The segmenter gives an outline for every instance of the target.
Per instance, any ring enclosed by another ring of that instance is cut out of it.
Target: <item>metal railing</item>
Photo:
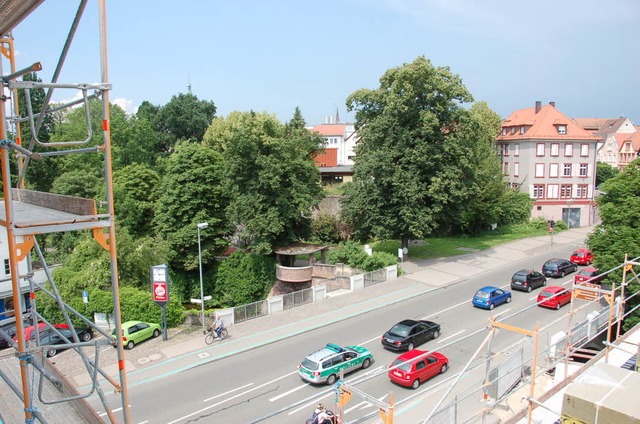
[[[283,310],[287,310],[296,307],[313,302],[313,287],[305,289],[283,295]]]
[[[364,274],[364,287],[369,287],[369,286],[384,282],[387,280],[387,272],[386,267],[382,269],[378,270],[367,273]]]
[[[266,299],[259,301],[244,305],[233,307],[234,323],[237,323],[260,317],[268,315],[268,304]]]

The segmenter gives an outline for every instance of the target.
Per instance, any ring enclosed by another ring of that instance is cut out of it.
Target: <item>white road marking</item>
[[[462,305],[470,303],[470,301],[466,300],[468,301],[464,301],[452,306],[442,310],[434,313],[430,315],[425,316],[422,318],[420,319],[427,319],[433,317],[450,310]]]
[[[437,342],[439,344],[444,342],[460,334],[465,332],[467,330],[461,330],[445,338],[441,339]]]
[[[538,295],[536,295],[532,297],[527,300],[532,300],[537,299]]]
[[[255,383],[249,383],[245,385],[228,391],[215,396],[204,400],[204,401],[208,401],[234,392],[245,388],[250,386],[254,384]]]
[[[120,407],[112,410],[113,413],[121,411],[124,408]],[[98,412],[98,416],[104,416],[108,415],[106,411],[105,412],[99,413]],[[129,408],[131,408],[131,405],[129,405]]]
[[[494,315],[494,318],[500,315],[505,314],[511,310],[511,308],[507,308],[509,309],[504,310],[499,313]]]
[[[368,403],[370,402],[363,401],[359,403],[348,409],[344,411],[344,414],[346,414],[360,407],[360,406],[367,407],[367,404],[371,405]]]
[[[270,402],[273,402],[286,396],[303,388],[308,387],[308,385],[306,384],[304,384],[297,387],[279,395],[269,399]]]
[[[318,400],[322,399],[328,396],[334,396],[334,393],[328,393],[323,396],[315,400],[303,405],[296,409],[289,412],[288,415],[293,415],[293,414],[310,407],[313,405],[315,406],[318,402]]]
[[[364,342],[357,344],[359,345],[363,345],[367,344],[376,340],[380,340],[381,336],[377,336]]]

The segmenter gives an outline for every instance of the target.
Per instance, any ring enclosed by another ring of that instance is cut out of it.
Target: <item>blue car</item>
[[[503,303],[507,303],[511,302],[511,292],[492,286],[485,286],[477,291],[472,301],[474,306],[477,307],[492,310],[497,306]]]

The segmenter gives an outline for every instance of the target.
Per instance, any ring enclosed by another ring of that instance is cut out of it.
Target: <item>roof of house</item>
[[[311,127],[310,126],[310,131],[319,133],[322,136],[345,136],[345,130],[346,124],[323,124]]]
[[[640,151],[640,132],[630,133],[615,133],[615,137],[619,150],[621,150],[624,144],[630,141],[632,145],[634,151]]]
[[[542,139],[567,140],[591,140],[596,141],[601,139],[601,138],[586,130],[562,113],[552,105],[545,105],[540,107],[536,114],[536,107],[518,110],[514,112],[502,122],[502,128],[521,127],[528,127],[524,135],[517,131],[512,135],[510,130],[506,135],[499,134],[496,140],[500,141]],[[566,134],[558,134],[558,125],[566,125]]]
[[[618,118],[574,118],[573,120],[580,126],[584,129],[588,131],[595,132],[601,134],[605,134],[614,133],[618,131],[627,118],[622,117]]]

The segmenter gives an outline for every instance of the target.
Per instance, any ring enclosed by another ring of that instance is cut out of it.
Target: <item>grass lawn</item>
[[[412,259],[427,259],[437,257],[444,257],[465,254],[475,250],[483,250],[514,240],[531,237],[549,235],[546,229],[538,229],[528,225],[506,227],[492,232],[485,233],[475,236],[459,236],[453,237],[431,238],[423,240],[423,244],[418,246],[409,245],[409,257]],[[381,251],[396,255],[400,246],[400,240],[390,240],[382,242],[372,242],[370,245],[374,251]]]

